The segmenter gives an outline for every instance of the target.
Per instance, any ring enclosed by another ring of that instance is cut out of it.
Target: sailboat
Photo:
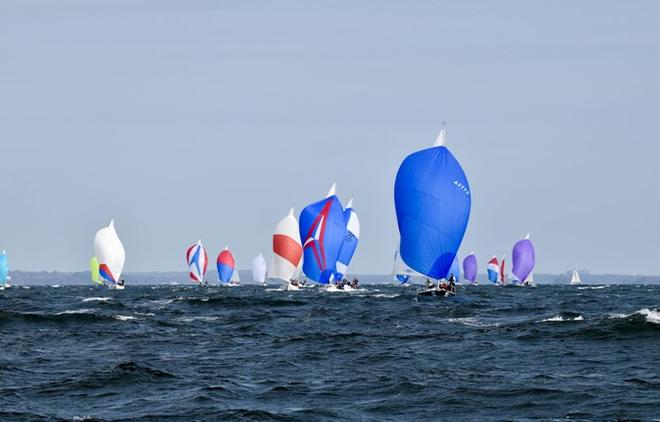
[[[228,246],[218,255],[216,262],[217,269],[218,275],[218,282],[224,285],[231,286],[236,284],[232,284],[232,280],[236,267],[234,257]]]
[[[465,174],[459,163],[445,145],[445,127],[443,127],[434,146],[411,154],[402,163],[397,173],[394,189],[395,206],[401,242],[400,247],[401,258],[409,267],[430,279],[439,280],[446,277],[461,244],[468,224],[471,206],[470,187]],[[455,293],[441,288],[428,288],[418,293],[423,295],[446,296]]]
[[[354,255],[358,245],[360,234],[360,224],[358,216],[353,207],[353,198],[351,198],[343,212],[346,225],[346,234],[340,249],[336,265],[336,272],[335,276],[336,280],[342,281],[347,273],[349,265]],[[356,289],[347,283],[343,285],[343,290],[352,290]]]
[[[578,285],[582,283],[580,276],[577,270],[573,270],[573,271],[570,283],[572,285]]]
[[[186,260],[189,271],[189,276],[193,283],[198,283],[201,287],[205,286],[204,277],[206,273],[208,264],[208,257],[207,252],[200,239],[193,245],[188,248],[186,252]]]
[[[275,279],[283,283],[283,290],[299,290],[300,286],[298,280],[303,254],[298,221],[294,215],[294,208],[291,208],[288,215],[277,223],[274,231],[272,244],[273,246],[273,262],[269,271],[269,278]]]
[[[503,256],[501,260],[500,269],[500,279],[499,281],[500,285],[505,286],[507,283],[507,281],[505,269],[506,265],[505,264],[505,257]]]
[[[240,284],[240,276],[238,267],[237,265],[233,272],[230,281],[230,285],[233,286],[239,286]]]
[[[96,256],[95,256],[90,259],[89,265],[91,281],[95,284],[100,285],[98,286],[103,286],[103,281],[101,278],[99,268],[99,264],[98,260]]]
[[[478,283],[476,282],[478,265],[476,257],[474,253],[470,253],[463,261],[463,278],[471,284],[477,285]]]
[[[112,219],[109,225],[98,230],[94,239],[94,251],[99,264],[99,273],[101,277],[110,288],[119,289],[124,289],[124,282],[121,277],[125,261],[125,251],[122,243],[117,234],[114,223]]]
[[[0,284],[1,290],[11,287],[9,282],[12,278],[7,274],[9,273],[8,260],[5,249],[0,252]]]
[[[494,255],[488,263],[487,270],[488,280],[494,284],[497,284],[500,270],[498,259]]]
[[[519,282],[524,284],[534,269],[535,263],[535,249],[530,239],[530,235],[528,233],[525,238],[515,243],[512,252],[512,273]]]
[[[340,251],[347,233],[346,222],[344,217],[343,208],[339,199],[336,195],[336,185],[333,184],[325,199],[310,204],[301,211],[299,219],[299,228],[300,236],[303,247],[303,272],[308,278],[317,283],[331,286],[328,290],[333,290],[337,266],[336,266]]]
[[[252,272],[253,280],[257,283],[266,286],[267,265],[265,260],[261,252],[258,256],[253,259],[252,264]]]

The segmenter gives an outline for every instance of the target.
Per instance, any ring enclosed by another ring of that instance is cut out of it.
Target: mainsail
[[[224,283],[228,283],[231,281],[235,268],[235,260],[233,255],[227,246],[218,256],[216,262],[218,274],[218,281]]]
[[[463,269],[464,279],[472,283],[475,283],[477,276],[478,266],[476,256],[472,253],[466,257],[463,261]]]
[[[422,150],[409,155],[400,166],[396,177],[394,195],[396,212],[401,241],[400,252],[403,259],[413,270],[433,279],[440,279],[446,276],[455,258],[467,228],[471,205],[471,200],[469,184],[464,172],[457,160],[444,145],[445,128],[443,128],[434,147]]]
[[[502,285],[506,284],[506,280],[505,263],[505,257],[502,257],[500,268],[500,282]]]
[[[198,242],[187,249],[186,254],[186,259],[189,270],[189,275],[192,281],[194,282],[203,284],[208,264],[208,255],[200,239]]]
[[[115,284],[119,281],[122,273],[125,261],[125,251],[123,245],[116,232],[113,219],[107,227],[102,228],[96,233],[94,241],[94,251],[99,263],[99,272],[101,277],[106,281],[110,283]]]
[[[488,279],[493,283],[497,283],[500,270],[499,263],[497,257],[493,256],[489,262],[488,261],[487,271]]]
[[[360,235],[360,223],[357,214],[353,208],[353,199],[351,198],[343,212],[346,225],[346,233],[339,254],[336,265],[336,279],[342,280],[348,271],[348,267],[355,253],[358,243]]]
[[[273,261],[269,273],[269,277],[287,282],[296,277],[296,273],[298,268],[302,262],[302,254],[303,254],[298,222],[294,214],[294,209],[292,208],[287,216],[276,225],[273,237]]]
[[[258,256],[253,259],[252,264],[252,272],[253,280],[257,283],[261,284],[265,283],[267,271],[267,265],[265,260],[261,252]]]
[[[303,246],[304,256],[303,270],[306,276],[317,283],[326,284],[334,280],[338,255],[346,235],[346,224],[341,203],[335,194],[335,185],[333,185],[325,199],[311,204],[303,209],[299,218],[299,231]]]
[[[89,265],[91,281],[96,284],[102,285],[104,283],[103,282],[100,277],[99,267],[99,263],[97,257],[95,256],[90,259]]]
[[[533,245],[529,238],[529,233],[525,239],[518,241],[514,246],[512,252],[512,273],[516,279],[522,282],[526,281],[533,270],[535,265],[535,250]]]

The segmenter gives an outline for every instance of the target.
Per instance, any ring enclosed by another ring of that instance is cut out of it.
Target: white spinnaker
[[[94,239],[94,252],[100,265],[106,265],[114,277],[115,281],[119,281],[124,267],[125,259],[125,251],[123,245],[116,232],[113,219],[110,224],[97,232]]]
[[[266,278],[267,272],[267,265],[264,258],[261,253],[252,261],[252,270],[253,280],[258,283],[264,283]]]
[[[302,246],[300,238],[299,227],[298,221],[294,215],[294,209],[292,208],[288,215],[277,224],[274,231],[273,265],[270,274],[272,278],[288,282],[295,276],[297,268],[303,262],[301,257],[298,263],[292,262],[286,256],[297,255],[302,256]],[[276,246],[275,236],[286,238],[286,241],[279,245],[285,249],[278,252]]]

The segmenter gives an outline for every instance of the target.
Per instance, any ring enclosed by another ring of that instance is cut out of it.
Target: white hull
[[[115,286],[110,286],[111,289],[119,290],[123,290],[125,289],[125,285],[113,285]]]

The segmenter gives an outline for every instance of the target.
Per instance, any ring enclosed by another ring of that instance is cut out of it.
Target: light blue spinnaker
[[[456,255],[448,272],[445,278],[449,279],[452,274],[457,282],[460,281],[461,273],[459,261],[458,256]]]
[[[9,268],[6,253],[4,250],[0,252],[0,284],[4,285],[4,283],[8,280],[8,276]]]
[[[434,147],[413,153],[404,160],[397,174],[395,185],[395,205],[401,241],[400,254],[406,264],[414,270],[433,279],[440,279],[446,276],[455,258],[464,236],[468,223],[471,205],[470,187],[464,172],[457,160],[444,145],[444,127]]]

